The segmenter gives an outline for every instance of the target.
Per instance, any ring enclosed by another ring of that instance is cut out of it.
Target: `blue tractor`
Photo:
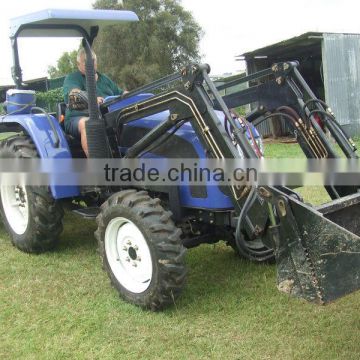
[[[165,186],[138,185],[96,186],[58,185],[40,186],[28,185],[20,181],[17,185],[0,184],[0,209],[3,221],[15,246],[25,252],[38,253],[55,248],[62,230],[63,206],[76,203],[83,205],[74,210],[78,215],[96,219],[98,227],[95,233],[103,265],[116,289],[125,300],[147,309],[159,310],[173,303],[185,285],[186,269],[184,260],[186,248],[224,240],[242,257],[257,262],[277,261],[279,289],[310,301],[325,303],[357,289],[360,281],[360,203],[359,186],[327,186],[326,190],[334,201],[317,208],[304,203],[300,195],[286,186],[219,185],[212,183]],[[216,88],[209,76],[209,65],[186,64],[181,71],[134,90],[122,96],[107,99],[100,107],[96,101],[94,64],[91,59],[91,45],[101,27],[139,19],[132,11],[94,10],[81,11],[46,10],[13,19],[10,33],[14,62],[12,73],[16,88],[8,93],[7,113],[0,118],[0,131],[17,133],[0,142],[0,158],[21,158],[62,159],[85,158],[79,141],[66,134],[58,119],[35,106],[33,92],[24,86],[19,61],[17,38],[29,36],[81,36],[87,56],[86,65],[87,95],[79,94],[79,101],[86,101],[89,113],[86,129],[90,159],[200,159],[256,159],[263,156],[262,143],[255,126],[273,116],[282,116],[296,132],[299,144],[308,158],[334,158],[338,156],[325,134],[324,128],[330,131],[347,158],[357,158],[355,145],[338,123],[326,104],[316,98],[299,73],[296,62],[277,63],[270,68]],[[257,81],[256,85],[221,97],[218,91],[238,84]],[[255,102],[258,106],[242,118],[229,109]]]

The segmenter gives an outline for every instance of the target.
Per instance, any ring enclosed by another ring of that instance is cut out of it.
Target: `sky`
[[[235,61],[235,56],[309,31],[360,33],[360,22],[359,18],[360,2],[356,0],[301,0],[296,2],[292,1],[278,0],[276,2],[263,0],[224,0],[220,1],[202,0],[182,0],[183,7],[190,12],[202,28],[204,33],[200,45],[200,50],[203,57],[202,61],[211,64],[211,75],[220,75],[228,73],[234,73],[244,69],[245,65],[242,61]],[[0,70],[0,85],[12,84],[11,76],[12,56],[9,38],[9,20],[14,17],[48,8],[91,9],[94,0],[12,0],[10,1],[0,1],[0,39],[2,59]],[[64,51],[70,51],[77,48],[79,41],[74,39],[39,39],[23,38],[19,43],[20,62],[25,80],[46,76],[48,65],[56,65],[56,61]]]

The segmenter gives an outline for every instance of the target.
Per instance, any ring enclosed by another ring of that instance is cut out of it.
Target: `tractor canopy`
[[[105,26],[118,24],[122,22],[139,21],[138,17],[133,11],[117,10],[84,10],[62,9],[48,9],[14,18],[10,20],[10,36],[13,53],[13,59],[12,76],[17,88],[22,88],[22,74],[19,60],[17,40],[18,37],[82,37],[91,45],[94,39],[97,35],[100,27]]]
[[[53,9],[47,9],[14,18],[10,20],[10,38],[21,37],[77,37],[86,35],[91,39],[94,29],[98,28],[102,26],[114,25],[120,22],[137,21],[139,20],[136,14],[132,11],[108,10],[87,10]]]

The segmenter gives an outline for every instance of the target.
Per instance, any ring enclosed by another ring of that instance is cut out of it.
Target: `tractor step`
[[[80,208],[72,210],[72,212],[84,218],[89,219],[95,219],[98,214],[99,214],[100,210],[100,208],[98,207],[88,207],[84,208]]]

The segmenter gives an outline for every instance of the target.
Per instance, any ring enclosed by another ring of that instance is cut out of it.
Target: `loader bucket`
[[[284,195],[276,196],[274,203],[281,222],[277,231],[273,231],[273,241],[275,245],[275,254],[278,267],[278,288],[282,291],[315,302],[324,304],[357,290],[360,288],[360,194],[358,193],[331,202],[315,209],[297,200]]]

